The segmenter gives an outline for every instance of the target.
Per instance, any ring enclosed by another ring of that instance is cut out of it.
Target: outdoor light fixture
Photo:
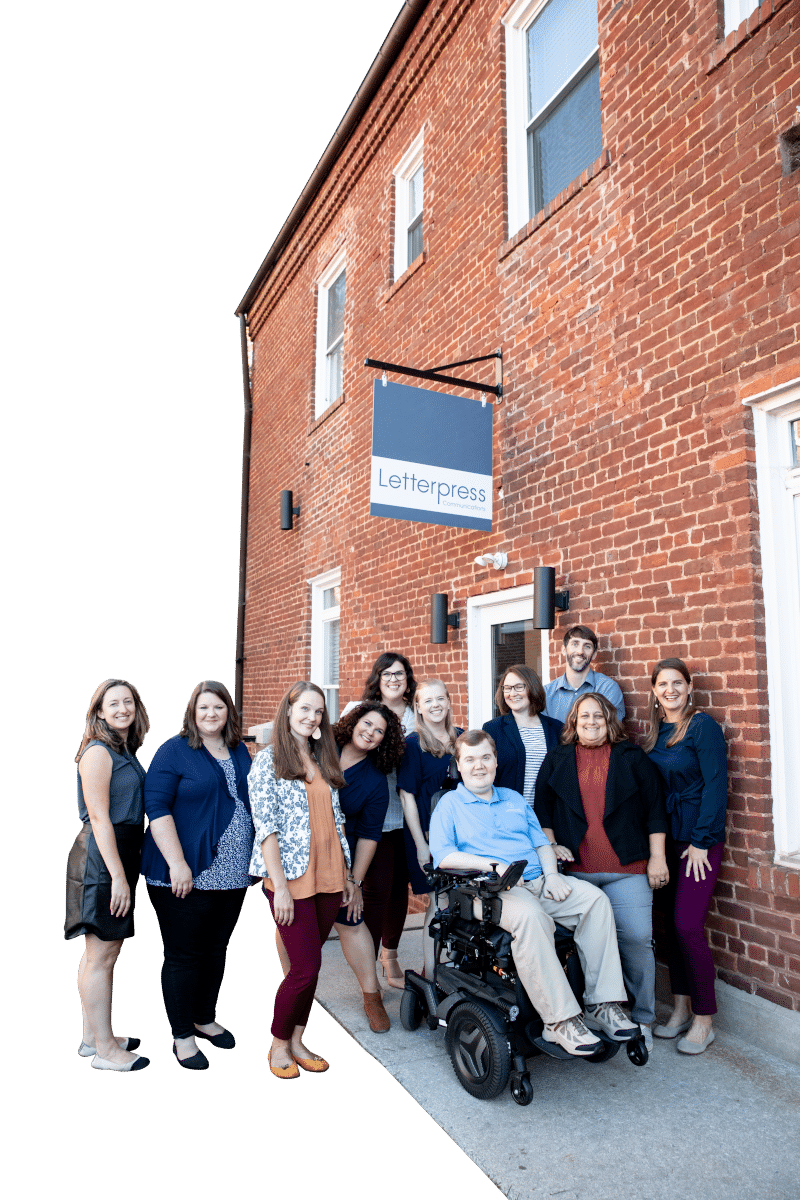
[[[293,492],[290,490],[282,490],[280,496],[280,508],[281,530],[285,531],[293,529],[293,517],[300,515],[300,506],[293,507]]]
[[[555,625],[555,609],[562,611],[567,611],[569,607],[569,591],[555,592],[555,567],[535,567],[534,572],[533,623],[534,629],[553,629]]]
[[[431,627],[430,644],[446,644],[448,639],[447,631],[449,626],[458,629],[460,622],[460,613],[448,614],[448,598],[447,593],[431,594]]]
[[[498,552],[493,554],[489,553],[477,556],[474,560],[475,564],[479,566],[492,566],[497,570],[502,570],[506,568],[508,563],[508,555],[504,552]]]

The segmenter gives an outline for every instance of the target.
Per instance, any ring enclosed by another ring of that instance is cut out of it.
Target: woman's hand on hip
[[[193,888],[192,872],[185,860],[180,863],[170,867],[170,873],[171,889],[174,895],[178,898],[185,898]]]
[[[118,918],[123,918],[127,915],[131,905],[131,891],[126,877],[123,873],[121,876],[111,876],[110,916]]]
[[[294,902],[288,887],[285,883],[282,887],[276,885],[273,896],[273,912],[276,923],[281,926],[289,926],[293,923],[294,915]]]
[[[693,871],[695,881],[698,882],[705,879],[705,869],[712,870],[711,865],[708,859],[707,849],[696,847],[690,844],[682,854],[681,859],[687,858],[686,873],[687,879]]]
[[[669,880],[669,873],[665,856],[657,856],[653,855],[648,861],[647,868],[647,876],[651,889],[656,890],[666,885]]]

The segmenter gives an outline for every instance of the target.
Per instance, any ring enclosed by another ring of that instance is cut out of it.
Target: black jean
[[[246,888],[216,891],[194,889],[183,899],[176,898],[170,888],[148,885],[148,892],[159,922],[164,949],[164,961],[161,974],[163,998],[174,1039],[194,1036],[196,1025],[210,1024],[216,1018],[216,1004],[224,972],[227,947],[241,910]]]

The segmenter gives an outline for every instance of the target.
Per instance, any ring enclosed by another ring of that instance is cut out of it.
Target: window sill
[[[743,44],[751,39],[757,30],[769,21],[773,15],[787,4],[790,0],[763,0],[759,7],[740,23],[738,28],[730,32],[724,40],[719,42],[709,54],[706,66],[706,75],[710,75],[724,62]]]
[[[388,289],[384,298],[384,302],[388,303],[393,297],[424,264],[427,256],[424,249],[409,266]]]
[[[317,429],[344,405],[346,397],[343,393],[333,402],[316,418],[311,423],[307,429],[307,436],[311,436]]]
[[[499,262],[506,257],[559,211],[576,195],[588,186],[589,182],[610,166],[610,154],[608,150],[604,150],[600,157],[586,169],[512,237],[498,248],[497,255]]]

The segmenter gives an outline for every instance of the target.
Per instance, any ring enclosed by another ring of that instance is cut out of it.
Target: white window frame
[[[737,29],[741,23],[759,7],[761,0],[724,0],[724,15],[725,21],[724,36],[727,37],[729,33]]]
[[[527,30],[550,0],[516,0],[501,19],[505,28],[506,74],[507,153],[508,233],[510,238],[531,220],[530,203],[527,132],[529,123],[528,103]]]
[[[339,693],[339,685],[324,683],[324,625],[333,620],[340,620],[341,605],[335,606],[325,609],[323,605],[324,592],[329,589],[341,585],[341,568],[334,568],[307,581],[311,588],[311,632],[310,681],[315,683],[325,692],[333,690]]]
[[[409,182],[420,167],[424,165],[424,126],[393,171],[394,179],[395,218],[394,237],[394,279],[397,280],[411,265],[408,252],[409,208]],[[425,203],[423,198],[423,239],[424,241]]]
[[[765,623],[775,858],[776,862],[800,867],[800,740],[796,734],[800,726],[800,565],[798,497],[800,493],[800,468],[792,466],[790,423],[800,417],[800,379],[743,401],[752,411],[754,424]]]
[[[331,261],[325,271],[318,280],[315,395],[315,418],[320,416],[338,397],[328,397],[328,350],[327,339],[328,317],[328,297],[330,289],[346,266],[346,254],[343,248]],[[345,286],[345,312],[347,304],[347,280]]]
[[[468,704],[468,726],[472,729],[479,728],[493,716],[493,690],[491,673],[491,627],[497,623],[531,619],[533,615],[533,584],[467,598]],[[541,630],[542,684],[550,683],[549,630]]]

